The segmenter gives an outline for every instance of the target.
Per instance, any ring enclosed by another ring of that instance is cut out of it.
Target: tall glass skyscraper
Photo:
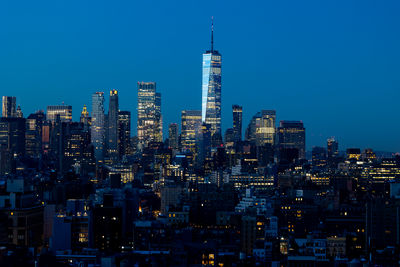
[[[14,96],[3,96],[2,99],[2,117],[16,117],[16,97]]]
[[[202,122],[210,125],[210,130],[212,135],[217,134],[221,135],[221,57],[220,53],[213,48],[213,25],[212,23],[211,36],[211,50],[207,51],[203,54],[202,73]]]
[[[192,152],[196,151],[195,150],[196,140],[199,135],[201,131],[201,127],[202,123],[201,118],[201,111],[193,110],[183,110],[181,114],[181,140],[182,150],[185,151],[189,150]]]
[[[131,135],[131,112],[129,111],[119,111],[118,116],[118,123],[119,127],[118,131],[119,139],[119,153],[120,157],[131,154],[131,145],[130,141]]]
[[[242,106],[237,105],[233,105],[232,107],[233,117],[233,130],[234,142],[237,142],[242,140]]]
[[[162,142],[162,127],[161,104],[161,94],[156,92],[156,82],[138,82],[138,119],[137,124],[138,144],[138,148],[142,149],[149,144],[147,143],[154,141],[158,142]]]
[[[95,157],[97,162],[103,162],[104,158],[105,136],[105,126],[104,103],[104,92],[97,92],[92,95],[92,114],[91,137],[91,143],[93,144]]]
[[[118,157],[118,114],[119,110],[118,97],[118,91],[114,89],[110,91],[109,111],[108,116],[108,154],[111,158],[115,158]]]

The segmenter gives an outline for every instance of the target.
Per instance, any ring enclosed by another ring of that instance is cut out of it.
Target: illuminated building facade
[[[88,106],[84,105],[82,110],[80,118],[80,122],[84,124],[86,129],[88,129],[91,123],[91,119],[89,115],[89,113],[87,109],[87,107]]]
[[[156,82],[138,82],[138,120],[137,124],[138,144],[138,148],[141,150],[148,145],[148,143],[153,141],[160,142],[162,141],[162,132],[161,99],[161,94],[156,92]]]
[[[359,161],[361,157],[361,150],[358,148],[349,148],[346,150],[347,158],[347,159],[351,160],[351,159]]]
[[[72,120],[72,106],[66,105],[54,105],[52,106],[48,106],[47,109],[47,119],[51,121],[53,123],[55,123],[57,116],[59,116],[62,123],[63,122],[71,122]]]
[[[97,162],[103,162],[104,158],[105,138],[105,126],[104,103],[104,92],[97,92],[92,95],[92,115],[91,138],[91,142],[94,147],[95,158]]]
[[[16,117],[16,97],[12,96],[3,96],[2,99],[2,117]]]
[[[118,142],[119,146],[119,152],[120,156],[127,155],[131,154],[132,152],[130,139],[131,133],[131,112],[129,111],[119,111],[118,116],[118,120],[119,130],[118,128],[119,140]]]
[[[221,135],[221,54],[213,48],[213,27],[212,25],[211,42],[211,50],[207,51],[203,54],[202,73],[202,121],[210,125],[212,135],[217,134]]]
[[[237,142],[242,140],[242,106],[237,105],[233,105],[232,107],[233,117],[233,128],[234,142]]]
[[[181,140],[182,150],[189,150],[193,152],[194,152],[195,147],[196,143],[196,139],[200,132],[201,131],[202,119],[201,111],[193,110],[183,110],[181,114]]]
[[[279,151],[281,159],[285,159],[289,161],[296,159],[305,159],[305,129],[302,121],[281,121],[278,129],[278,133]]]
[[[246,131],[246,139],[251,142],[252,142],[257,146],[262,146],[265,144],[270,144],[273,146],[275,143],[275,136],[276,112],[273,110],[263,110],[254,115]]]
[[[118,117],[119,108],[118,97],[118,91],[114,89],[110,91],[109,111],[108,116],[108,140],[107,144],[108,154],[110,158],[116,159],[118,156]]]

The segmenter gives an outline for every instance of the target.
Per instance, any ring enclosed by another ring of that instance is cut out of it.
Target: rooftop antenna
[[[213,17],[212,15],[212,19],[211,32],[211,52],[212,54],[214,50],[213,49],[213,45],[214,44],[213,37],[213,29],[214,31],[213,24]]]

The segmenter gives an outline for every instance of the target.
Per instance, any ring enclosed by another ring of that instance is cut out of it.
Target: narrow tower
[[[212,20],[211,31],[211,49],[207,51],[203,54],[202,71],[202,122],[210,125],[211,136],[216,134],[221,135],[221,54],[216,50],[214,50],[214,40],[213,33],[214,31],[213,22]]]

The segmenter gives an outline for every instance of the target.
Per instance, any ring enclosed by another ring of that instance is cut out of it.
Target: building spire
[[[214,50],[213,49],[214,42],[213,39],[213,30],[214,32],[213,23],[213,17],[212,15],[212,19],[211,32],[211,52],[212,54]]]

